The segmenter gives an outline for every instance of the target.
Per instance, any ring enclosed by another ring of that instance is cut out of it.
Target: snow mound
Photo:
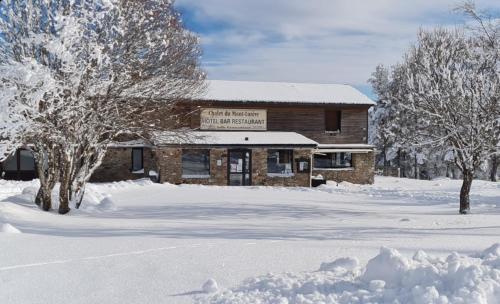
[[[202,289],[205,293],[214,293],[218,291],[218,286],[217,282],[213,279],[209,279],[203,284]]]
[[[34,203],[36,196],[38,192],[38,187],[34,186],[30,186],[26,187],[22,187],[19,191],[19,192],[8,198],[12,201],[19,203],[26,204],[30,204]]]
[[[29,195],[34,197],[36,196],[38,192],[38,188],[37,187],[29,186],[27,187],[26,187],[22,190],[22,194],[25,195]]]
[[[117,207],[110,196],[106,196],[105,198],[101,200],[101,202],[97,205],[97,209],[103,211],[115,211],[118,209]]]
[[[5,223],[0,226],[0,233],[5,234],[21,234],[22,232],[18,229],[12,225],[8,223]]]
[[[197,303],[221,304],[226,303],[288,303],[322,303],[326,304],[349,303],[397,303],[420,304],[500,304],[500,244],[496,244],[482,252],[472,256],[462,256],[454,252],[445,259],[432,257],[420,250],[411,258],[406,258],[396,250],[384,247],[380,249],[380,253],[369,261],[364,268],[358,267],[357,260],[350,258],[339,259],[331,263],[323,263],[320,268],[324,271],[296,274],[289,273],[277,275],[271,274],[246,280],[237,289],[227,290],[197,298]],[[338,268],[350,268],[352,271],[338,272]]]
[[[319,271],[328,271],[347,270],[353,270],[357,267],[358,267],[359,263],[358,259],[354,258],[350,258],[346,257],[348,258],[340,258],[334,261],[329,263],[325,262],[320,265],[320,267]]]
[[[370,260],[366,266],[366,270],[362,278],[365,282],[369,282],[373,280],[382,280],[389,286],[396,286],[402,279],[405,274],[410,268],[410,262],[405,258],[396,250],[384,247],[381,247],[379,255]]]

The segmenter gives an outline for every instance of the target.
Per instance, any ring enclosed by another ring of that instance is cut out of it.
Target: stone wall
[[[214,185],[224,186],[228,184],[228,175],[227,171],[228,159],[228,150],[224,148],[216,148],[210,149],[210,178],[182,178],[182,148],[163,147],[155,150],[155,156],[158,166],[160,174],[160,182],[166,182],[176,184],[191,184]],[[294,163],[294,175],[285,177],[275,176],[268,176],[267,171],[267,149],[263,148],[252,149],[252,185],[285,186],[290,187],[295,186],[310,187],[310,173],[298,173]],[[311,149],[296,149],[294,152],[294,161],[300,158],[305,158],[310,159]]]
[[[214,148],[210,150],[210,176],[209,184],[214,185],[228,185],[227,158],[227,149]],[[217,163],[217,161],[220,161],[220,167]]]
[[[100,168],[92,175],[91,182],[108,182],[148,178],[148,171],[153,170],[159,172],[159,182],[163,183],[182,184],[227,185],[228,176],[227,169],[227,162],[228,150],[224,148],[216,148],[210,149],[210,178],[182,178],[182,149],[173,147],[162,147],[153,149],[144,148],[144,173],[131,173],[132,159],[132,148],[115,148],[109,149]],[[291,187],[299,186],[304,187],[310,187],[310,174],[298,172],[296,161],[302,158],[311,159],[312,149],[294,149],[293,156],[294,160],[292,176],[269,176],[267,170],[267,148],[253,148],[252,153],[252,185],[280,186]],[[374,180],[374,152],[353,154],[353,168],[329,170],[313,170],[312,175],[321,174],[325,179],[338,182],[345,181],[360,184],[371,184]]]
[[[374,167],[375,161],[373,152],[367,153],[352,153],[353,161],[353,168],[339,169],[321,170],[313,169],[313,175],[315,176],[319,174],[323,176],[327,180],[338,182],[346,181],[347,182],[359,184],[373,184],[374,180]]]
[[[295,162],[299,159],[305,158],[310,160],[312,151],[311,149],[294,149],[293,154],[293,176],[269,176],[267,170],[267,149],[252,149],[252,173],[253,185],[277,186],[290,187],[310,187],[310,173],[299,173]]]
[[[227,149],[210,149],[210,178],[182,178],[182,148],[163,147],[155,150],[157,165],[159,167],[160,175],[159,182],[164,183],[166,182],[174,184],[191,184],[214,185],[227,185]],[[217,160],[221,160],[221,165],[217,166]]]
[[[252,172],[252,185],[256,185],[260,186],[262,185],[266,185],[267,173],[267,149],[261,148],[252,149],[252,162],[251,166]]]
[[[158,148],[154,151],[156,163],[156,167],[158,168],[159,178],[159,183],[167,183],[178,184],[182,183],[182,149],[178,148]]]
[[[128,180],[132,180],[144,178],[148,178],[148,174],[149,170],[154,170],[153,154],[151,148],[144,148],[143,151],[144,169],[142,173],[132,173],[132,148],[109,148],[104,158],[100,167],[95,171],[90,180],[92,182],[110,182]]]

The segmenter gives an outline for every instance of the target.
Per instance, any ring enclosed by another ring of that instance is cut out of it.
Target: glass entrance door
[[[247,186],[251,185],[251,150],[229,150],[229,154],[228,159],[229,159],[228,166],[228,185],[233,186]]]

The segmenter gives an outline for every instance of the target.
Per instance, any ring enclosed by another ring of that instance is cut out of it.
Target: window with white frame
[[[340,152],[338,153],[320,153],[314,155],[314,168],[321,169],[326,169],[347,168],[352,168],[352,154],[349,152]]]
[[[268,150],[267,165],[268,173],[273,174],[284,174],[284,175],[293,173],[293,167],[292,169],[293,161],[293,150]]]
[[[182,176],[185,178],[205,178],[210,176],[210,151],[205,149],[185,149],[182,153]]]

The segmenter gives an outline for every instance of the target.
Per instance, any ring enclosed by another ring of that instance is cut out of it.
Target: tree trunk
[[[462,214],[466,214],[470,213],[470,192],[473,179],[473,172],[469,171],[464,171],[463,174],[463,182],[460,193],[460,206],[459,213]]]
[[[69,204],[69,190],[68,185],[67,183],[63,183],[61,182],[59,194],[59,208],[58,210],[59,214],[66,214],[70,211]]]
[[[415,169],[414,176],[415,179],[419,179],[418,161],[417,156],[418,155],[415,155],[414,166]]]
[[[70,210],[69,206],[70,194],[69,195],[71,180],[70,176],[71,170],[71,161],[64,157],[60,159],[65,163],[62,166],[62,170],[60,176],[59,202],[59,208],[58,210],[59,214],[67,214]]]
[[[389,176],[389,161],[387,159],[387,149],[385,145],[384,144],[383,152],[383,156],[384,172],[384,176]]]
[[[42,191],[42,209],[45,211],[47,211],[51,210],[52,206],[52,199],[51,190],[45,189],[43,190]]]
[[[83,200],[85,192],[85,189],[81,189],[77,196],[76,210],[77,209],[79,209]]]
[[[44,210],[47,211],[51,209],[52,201],[51,190],[43,188],[45,187],[40,187],[37,193],[35,200],[35,204],[37,205]]]
[[[37,194],[35,198],[35,203],[37,206],[41,207],[42,203],[42,191],[41,187],[40,187],[37,192]]]
[[[491,164],[490,179],[491,181],[496,182],[497,180],[497,172],[499,164],[499,158],[496,154],[491,157]]]
[[[42,210],[47,211],[51,210],[52,206],[52,191],[55,185],[54,168],[45,168],[44,159],[45,152],[45,150],[38,150],[35,154],[36,167],[38,174],[40,183],[40,187],[35,198],[35,202]]]

